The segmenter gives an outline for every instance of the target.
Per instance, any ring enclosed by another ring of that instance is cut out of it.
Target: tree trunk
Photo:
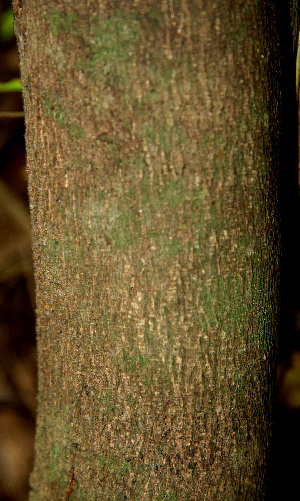
[[[269,2],[246,0],[199,0],[58,1],[16,0],[14,7],[20,55],[26,122],[26,136],[37,303],[39,399],[35,468],[31,480],[31,501],[68,499],[79,500],[122,500],[145,501],[260,500],[265,494],[270,441],[277,323],[279,247],[277,180],[278,136],[278,55],[274,13]]]

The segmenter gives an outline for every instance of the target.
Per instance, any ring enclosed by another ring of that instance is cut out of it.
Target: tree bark
[[[278,313],[279,243],[277,180],[278,162],[279,57],[272,1],[137,0],[76,2],[16,0],[14,5],[26,118],[26,137],[37,304],[39,399],[35,468],[31,480],[31,501],[67,499],[72,490],[73,500],[163,500],[174,501],[264,499],[270,443]]]

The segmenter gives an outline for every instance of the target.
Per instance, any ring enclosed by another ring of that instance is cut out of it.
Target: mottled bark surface
[[[15,7],[27,128],[26,134],[38,316],[39,412],[31,501],[65,499],[74,466],[73,500],[198,500],[258,500],[264,497],[271,424],[271,407],[276,345],[278,270],[277,159],[277,45],[272,8],[260,1],[128,0],[116,3],[109,1],[24,1],[22,9],[17,1]]]

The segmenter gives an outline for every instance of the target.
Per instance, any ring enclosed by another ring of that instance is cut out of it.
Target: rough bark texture
[[[74,500],[210,500],[258,500],[264,498],[271,425],[271,409],[276,343],[278,274],[277,125],[278,86],[277,45],[273,12],[268,2],[186,0],[62,1],[15,1],[16,32],[19,44],[26,119],[26,135],[38,317],[39,411],[31,500],[64,500],[69,486]],[[75,479],[70,486],[72,467]]]

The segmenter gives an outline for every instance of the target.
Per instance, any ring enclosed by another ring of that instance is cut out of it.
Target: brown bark
[[[276,344],[278,275],[277,158],[277,44],[272,7],[261,1],[127,0],[116,3],[109,1],[43,2],[24,0],[23,6],[15,2],[16,29],[19,43],[26,121],[26,134],[38,318],[39,412],[31,500],[63,500],[72,488],[73,500],[252,500],[264,497],[271,425],[271,406]]]

